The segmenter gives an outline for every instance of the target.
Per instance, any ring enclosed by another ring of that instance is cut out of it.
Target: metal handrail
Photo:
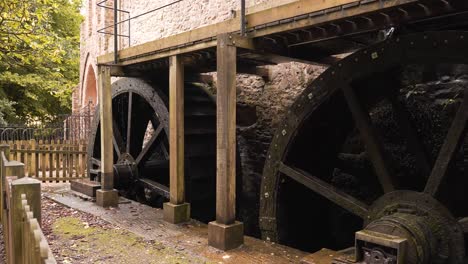
[[[117,8],[117,1],[119,0],[114,0],[114,7],[107,6],[105,3],[110,0],[104,0],[96,4],[97,6],[114,11],[114,23],[103,28],[97,30],[97,33],[105,34],[114,36],[114,63],[118,63],[118,37],[124,37],[128,38],[129,46],[131,45],[131,29],[130,25],[132,20],[151,13],[160,10],[178,3],[185,0],[177,0],[142,13],[137,15],[133,17],[130,17],[130,12],[128,11]],[[247,30],[246,25],[246,9],[245,0],[240,0],[241,4],[241,16],[240,23],[241,35],[245,36]],[[128,35],[120,34],[118,33],[117,28],[118,25],[125,23],[128,22]],[[128,14],[129,18],[119,21],[117,21],[117,16],[118,12]],[[111,33],[105,30],[113,27],[113,32]]]

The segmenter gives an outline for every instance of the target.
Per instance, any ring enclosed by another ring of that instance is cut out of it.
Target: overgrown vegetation
[[[79,37],[82,18],[80,11],[81,0],[9,0],[0,2],[0,124],[7,122],[29,122],[33,120],[48,121],[53,119],[59,114],[69,113],[71,109],[71,96],[73,88],[78,84],[79,74]]]

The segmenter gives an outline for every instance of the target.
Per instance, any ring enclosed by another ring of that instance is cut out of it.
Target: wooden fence
[[[57,263],[52,253],[45,237],[41,229],[41,183],[39,180],[30,178],[24,176],[25,168],[24,164],[17,161],[10,161],[7,159],[8,153],[8,147],[2,144],[0,155],[0,187],[2,195],[0,195],[1,212],[0,217],[2,224],[6,256],[8,264],[34,264],[38,263],[51,264]]]
[[[25,140],[1,142],[9,145],[10,152],[8,158],[11,160],[17,160],[25,165],[25,175],[32,178],[36,178],[44,182],[62,182],[86,177],[87,162],[86,141],[73,142],[66,140],[49,140],[51,141],[41,140],[38,141],[34,140]]]

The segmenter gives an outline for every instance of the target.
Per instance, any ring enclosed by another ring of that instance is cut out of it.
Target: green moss
[[[132,233],[121,229],[108,229],[97,227],[89,227],[78,218],[70,217],[65,217],[57,220],[53,225],[53,232],[63,240],[63,255],[74,256],[85,256],[87,261],[93,261],[93,263],[126,263],[130,264],[137,263],[165,263],[169,264],[198,263],[207,263],[204,259],[186,254],[175,249],[156,242],[150,242],[146,241]]]

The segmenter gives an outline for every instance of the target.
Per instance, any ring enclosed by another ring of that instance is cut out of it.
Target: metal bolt
[[[282,130],[282,134],[284,137],[287,133],[285,129]]]

